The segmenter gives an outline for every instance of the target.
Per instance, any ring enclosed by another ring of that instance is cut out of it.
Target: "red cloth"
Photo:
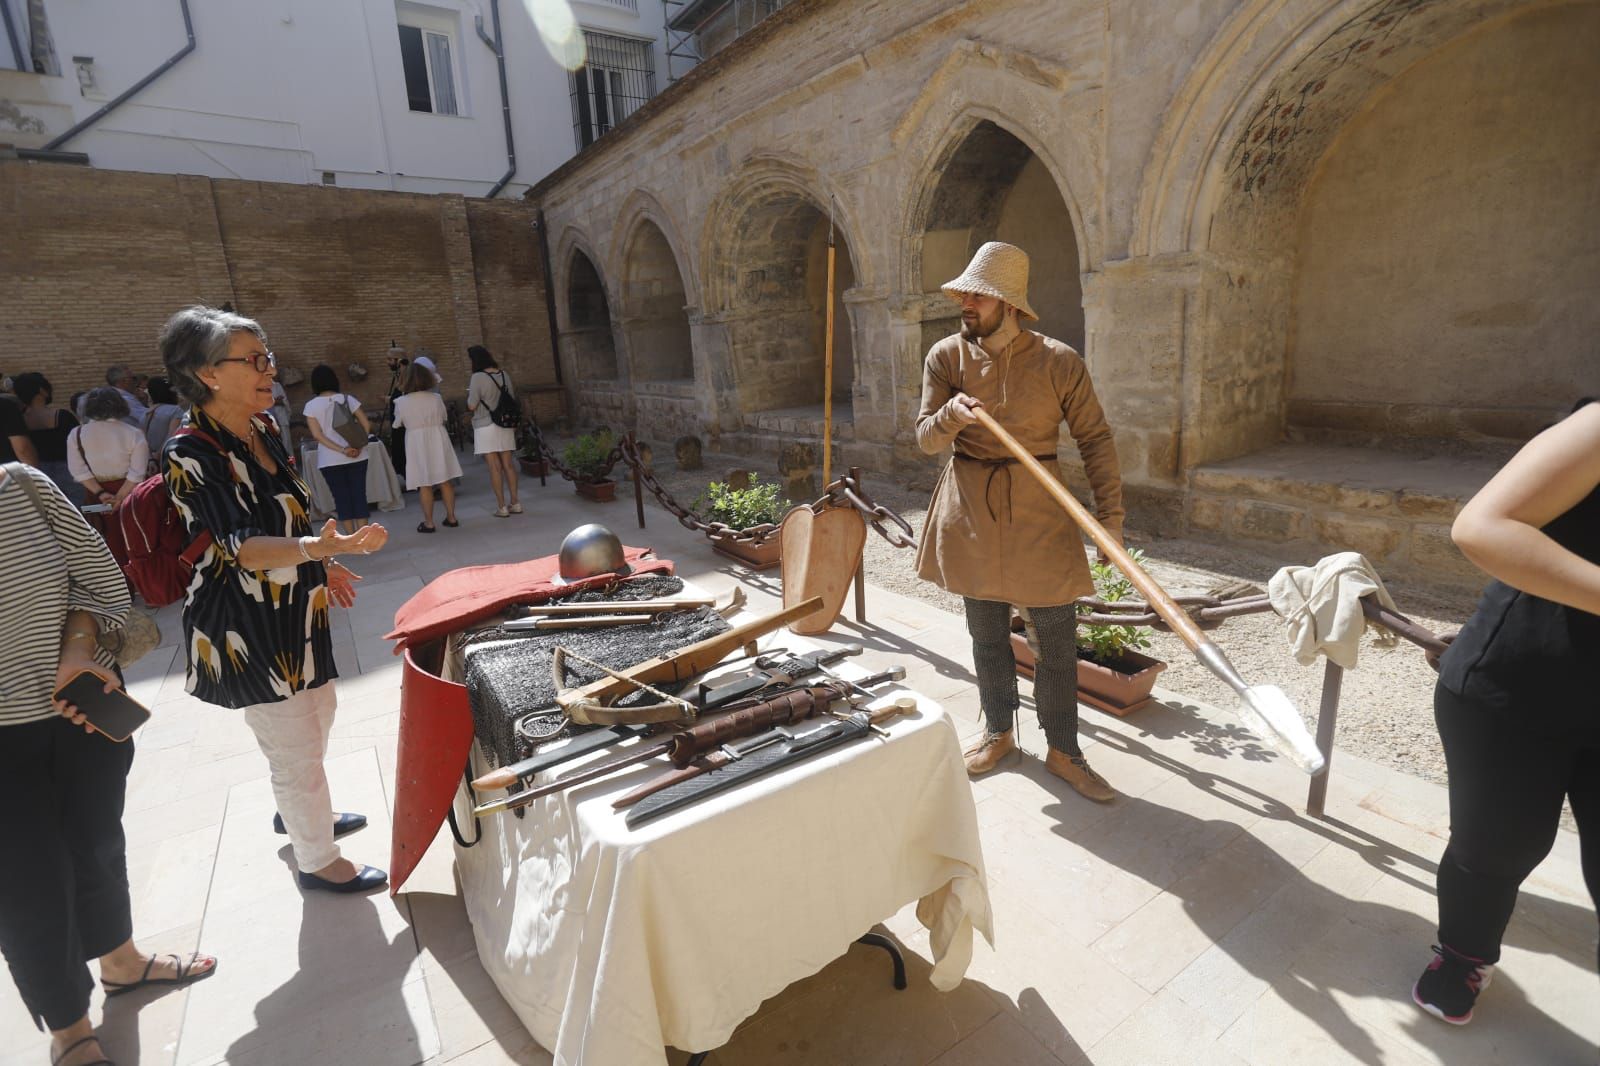
[[[127,574],[129,554],[116,513],[87,514],[91,525],[99,532],[118,565]],[[115,495],[121,488],[125,479],[96,479],[103,492]],[[85,502],[89,504],[100,504],[99,493],[85,487]]]
[[[558,556],[552,555],[520,563],[486,565],[461,568],[445,573],[421,589],[396,612],[393,630],[385,638],[396,641],[395,653],[463,629],[495,615],[513,604],[537,604],[617,580],[617,574],[606,574],[564,585],[554,584],[559,571]],[[624,559],[632,568],[631,575],[651,573],[672,575],[675,568],[671,560],[642,558],[651,551],[650,547],[624,547]]]

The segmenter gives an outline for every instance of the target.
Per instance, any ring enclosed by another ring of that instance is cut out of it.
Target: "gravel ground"
[[[1431,713],[1435,675],[1419,649],[1403,641],[1393,648],[1377,647],[1370,632],[1364,639],[1357,669],[1344,673],[1336,744],[1344,750],[1440,784],[1445,783],[1445,764]],[[1300,666],[1290,653],[1281,620],[1272,612],[1232,618],[1210,633],[1248,681],[1282,686],[1312,728],[1319,703],[1324,665]],[[1256,550],[1177,539],[1153,539],[1129,530],[1129,544],[1145,550],[1149,572],[1172,594],[1201,593],[1235,582],[1250,582],[1262,588],[1281,563]],[[1177,637],[1153,631],[1149,653],[1169,663],[1158,684],[1168,696],[1231,709],[1237,698],[1229,688],[1199,665]],[[961,599],[915,577],[911,550],[894,548],[880,537],[868,535],[865,561],[869,582],[959,615]],[[721,480],[731,468],[755,469],[764,479],[777,479],[775,460],[752,462],[748,457],[706,453],[703,470],[680,472],[666,446],[660,446],[653,461],[655,477],[680,504],[691,506],[710,480]],[[1476,596],[1458,591],[1389,580],[1388,586],[1402,612],[1437,634],[1459,629],[1471,612]],[[863,482],[874,499],[904,516],[920,535],[929,495],[867,474]],[[561,442],[552,436],[550,443],[559,455]]]

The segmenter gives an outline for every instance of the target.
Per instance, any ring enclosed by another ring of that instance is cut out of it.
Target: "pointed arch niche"
[[[1084,337],[1079,245],[1068,206],[1046,165],[1022,140],[988,119],[980,121],[946,153],[938,168],[921,235],[921,289],[925,295],[940,296],[942,284],[960,275],[977,248],[987,241],[1001,241],[1021,247],[1030,257],[1029,302],[1041,318],[1029,327],[1083,351]],[[950,301],[947,314],[924,319],[922,349],[960,329],[959,309]],[[935,300],[929,306],[945,310],[946,305]]]
[[[747,414],[821,407],[824,399],[829,216],[811,197],[792,188],[779,187],[748,200],[733,227],[728,259],[735,270],[726,319],[742,409]],[[835,229],[833,376],[834,418],[850,421],[854,377],[854,330],[844,294],[857,284],[853,258],[842,228]]]
[[[612,331],[609,304],[605,287],[593,261],[582,249],[573,247],[567,274],[567,328],[563,337],[580,381],[615,381],[619,376],[618,360]]]
[[[659,226],[646,217],[635,227],[624,261],[624,278],[622,292],[623,327],[627,336],[633,381],[688,382],[694,378],[693,350],[686,310],[687,300],[683,278],[671,246]]]

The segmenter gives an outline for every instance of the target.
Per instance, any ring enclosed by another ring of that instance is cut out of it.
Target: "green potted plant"
[[[1077,665],[1078,700],[1122,717],[1149,704],[1156,677],[1168,666],[1165,662],[1141,653],[1152,645],[1144,630],[1136,626],[1100,623],[1080,623],[1077,629],[1078,660]],[[1119,569],[1108,563],[1092,562],[1091,571],[1097,599],[1108,604],[1132,598],[1135,587]],[[1035,657],[1020,618],[1013,618],[1012,644],[1020,676],[1033,677]],[[1145,555],[1135,548],[1129,554],[1142,567]],[[1079,614],[1093,613],[1089,607],[1079,605]]]
[[[614,500],[617,483],[607,476],[611,468],[610,454],[613,448],[613,439],[609,431],[603,430],[595,433],[582,435],[567,445],[563,452],[562,462],[572,473],[576,492],[586,498],[600,502]]]
[[[519,450],[518,455],[519,466],[525,476],[543,478],[549,474],[549,464],[539,449],[539,438],[531,436],[524,441]]]
[[[719,523],[741,533],[765,526],[775,526],[791,506],[776,483],[760,481],[758,476],[751,475],[748,487],[736,488],[725,482],[712,482],[693,508],[706,522]],[[757,541],[736,539],[726,532],[708,534],[714,550],[743,563],[751,569],[764,570],[780,564],[780,541],[774,528],[764,539]]]

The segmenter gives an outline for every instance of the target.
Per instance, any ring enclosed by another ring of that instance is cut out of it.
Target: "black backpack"
[[[488,375],[499,389],[499,398],[489,413],[491,422],[498,427],[515,429],[521,425],[523,418],[522,411],[519,404],[506,386],[506,379],[503,371],[497,382],[492,375]]]

